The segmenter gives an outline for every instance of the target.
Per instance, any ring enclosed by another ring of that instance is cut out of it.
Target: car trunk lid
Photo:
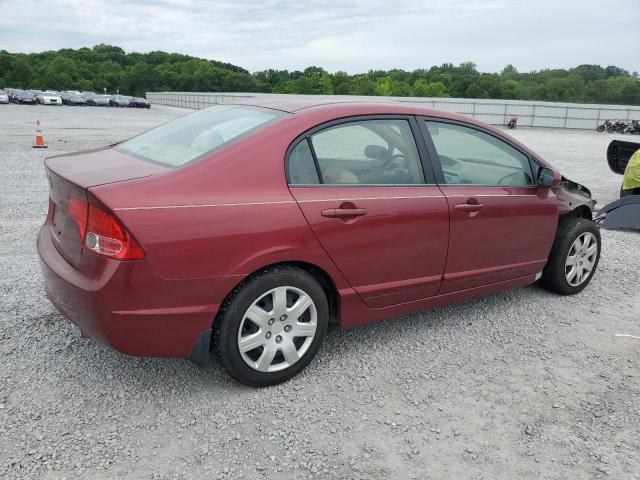
[[[49,213],[47,221],[50,225],[53,242],[60,253],[74,266],[78,265],[83,247],[82,232],[84,228],[82,221],[83,212],[78,211],[76,199],[88,203],[87,189],[94,186],[125,181],[165,173],[171,169],[129,156],[110,148],[97,150],[88,151],[48,158],[45,162],[46,171],[50,190]],[[86,211],[84,219],[86,222]]]

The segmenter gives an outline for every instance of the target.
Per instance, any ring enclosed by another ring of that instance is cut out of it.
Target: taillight
[[[84,247],[96,254],[110,258],[121,260],[136,260],[145,258],[145,254],[141,247],[125,228],[120,224],[112,214],[94,205],[85,202],[72,196],[69,203],[69,212],[77,222]]]
[[[77,225],[78,229],[80,233],[80,238],[84,239],[85,231],[87,222],[88,204],[81,200],[76,197],[71,196],[69,200],[68,208],[68,212],[73,218]]]

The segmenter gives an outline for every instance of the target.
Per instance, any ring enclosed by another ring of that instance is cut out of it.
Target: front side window
[[[472,128],[442,122],[426,121],[428,131],[438,155],[446,184],[464,184],[494,186],[520,186],[533,185],[533,178],[529,161],[527,156],[505,142],[491,135]]]
[[[315,154],[321,183],[335,185],[345,185],[424,184],[424,176],[414,138],[408,121],[399,119],[376,119],[349,122],[330,127],[309,136],[310,146]],[[310,180],[305,183],[316,183],[312,169],[313,154],[305,152],[306,171]],[[297,164],[291,160],[295,149],[289,156],[289,181],[295,185],[295,177],[298,173],[291,170]],[[295,148],[306,142],[304,139]],[[297,171],[301,171],[301,167],[296,166]],[[306,147],[299,147],[306,151]]]
[[[173,167],[181,166],[215,150],[252,131],[270,122],[287,114],[276,110],[254,107],[233,105],[235,106],[214,106],[180,118],[165,124],[122,143],[117,146],[118,150],[142,159]]]

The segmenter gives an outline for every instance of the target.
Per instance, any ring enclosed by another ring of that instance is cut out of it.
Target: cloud
[[[633,54],[640,38],[637,22],[640,17],[640,2],[627,2],[615,8],[598,0],[535,0],[424,0],[420,2],[405,0],[302,1],[284,0],[219,0],[212,2],[201,0],[146,0],[131,2],[120,0],[52,0],[45,3],[34,0],[0,0],[0,48],[25,52],[81,47],[104,43],[121,46],[128,51],[166,50],[230,62],[253,71],[268,68],[302,69],[310,65],[321,66],[331,71],[344,70],[353,73],[376,69],[402,68],[407,69],[426,68],[435,64],[473,61],[482,71],[497,71],[510,62],[523,71],[548,67],[569,67],[584,63],[613,64],[632,70],[640,70],[639,58]],[[612,32],[623,41],[612,43]]]

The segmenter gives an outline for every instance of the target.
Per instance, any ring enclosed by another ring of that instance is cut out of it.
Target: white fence
[[[605,120],[610,119],[628,120],[640,118],[640,106],[608,105],[506,100],[403,97],[331,96],[317,95],[312,97],[320,99],[324,98],[339,99],[345,101],[389,101],[422,105],[438,110],[463,114],[494,125],[505,125],[512,116],[519,116],[518,126],[575,129],[593,129]],[[250,103],[252,98],[264,98],[299,97],[303,95],[263,94],[259,93],[185,92],[147,92],[146,97],[152,103],[194,109],[199,109],[218,104]]]

